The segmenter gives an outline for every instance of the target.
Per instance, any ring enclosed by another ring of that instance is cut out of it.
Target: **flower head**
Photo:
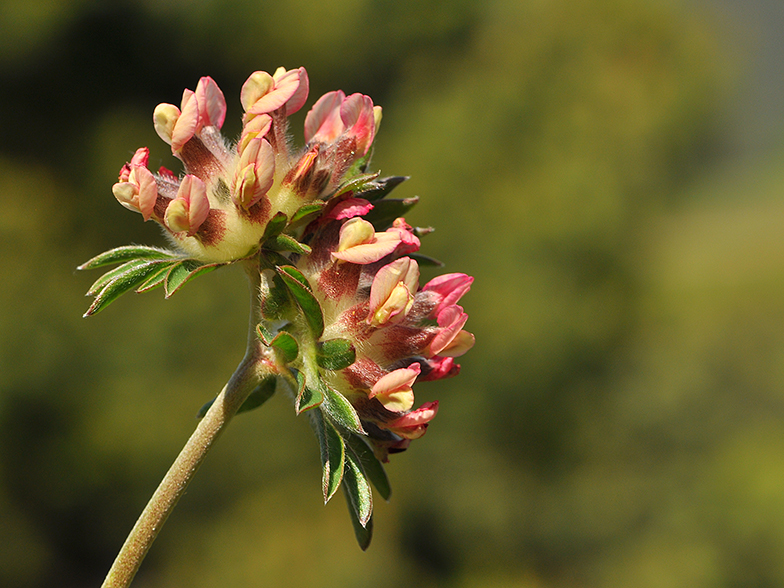
[[[240,90],[243,127],[237,143],[229,143],[220,132],[227,112],[225,97],[211,77],[201,77],[194,90],[185,90],[179,105],[161,104],[153,112],[153,126],[185,168],[180,176],[162,167],[156,174],[148,169],[149,150],[141,147],[122,168],[112,191],[122,205],[160,224],[176,251],[131,246],[106,252],[83,265],[83,269],[114,263],[124,263],[98,280],[89,291],[97,298],[86,314],[98,312],[125,290],[147,291],[162,284],[168,297],[192,277],[221,265],[243,260],[259,278],[257,329],[260,361],[271,375],[288,383],[294,391],[296,412],[309,412],[322,449],[324,497],[329,500],[344,476],[352,477],[349,491],[359,528],[367,528],[371,510],[366,476],[383,471],[374,459],[383,462],[422,436],[438,412],[438,401],[429,400],[417,407],[414,384],[456,376],[461,368],[454,360],[471,349],[475,338],[464,329],[468,316],[458,304],[474,280],[461,272],[441,275],[420,286],[420,240],[429,230],[412,228],[402,216],[418,199],[392,200],[385,198],[405,177],[382,178],[366,171],[382,113],[367,95],[332,91],[318,99],[305,117],[303,147],[296,150],[287,134],[288,116],[305,106],[310,82],[304,68],[279,69],[272,74],[260,71],[251,74]]]

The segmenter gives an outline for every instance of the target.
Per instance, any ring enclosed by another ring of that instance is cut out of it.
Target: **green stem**
[[[131,583],[144,558],[168,517],[217,438],[248,396],[263,379],[276,371],[274,365],[266,355],[254,330],[260,319],[260,275],[257,260],[247,262],[247,272],[250,280],[251,294],[251,309],[246,354],[233,375],[202,419],[160,484],[132,529],[107,575],[101,588],[127,588]]]

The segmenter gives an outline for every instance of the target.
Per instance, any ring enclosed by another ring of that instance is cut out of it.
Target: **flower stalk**
[[[220,434],[254,389],[267,377],[274,373],[274,365],[269,360],[267,351],[260,343],[255,330],[260,318],[259,286],[261,281],[257,263],[250,259],[247,263],[251,295],[251,308],[249,324],[248,343],[245,355],[234,373],[203,417],[163,479],[132,529],[102,584],[102,588],[126,588],[130,585],[143,560],[167,519]]]

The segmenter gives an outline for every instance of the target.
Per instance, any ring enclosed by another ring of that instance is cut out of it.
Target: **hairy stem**
[[[247,261],[247,272],[250,280],[251,306],[247,347],[245,356],[232,376],[202,419],[160,484],[137,521],[116,558],[101,588],[125,588],[130,585],[144,558],[168,517],[217,438],[248,396],[261,381],[276,371],[274,365],[266,355],[254,331],[260,319],[260,301],[259,296],[260,278],[257,260]]]

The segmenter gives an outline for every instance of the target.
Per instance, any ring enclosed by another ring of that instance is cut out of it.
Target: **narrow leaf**
[[[298,371],[296,376],[298,387],[298,392],[295,401],[295,411],[298,414],[316,407],[323,403],[324,398],[317,381],[315,385],[308,385],[304,374]]]
[[[203,265],[195,260],[188,259],[173,266],[164,279],[164,285],[165,297],[169,298],[187,282],[198,276],[211,271],[224,264],[218,263]]]
[[[372,174],[363,174],[355,176],[341,185],[335,193],[335,197],[346,193],[350,191],[356,193],[362,191],[362,188],[380,176],[380,172],[376,172]]]
[[[149,275],[157,269],[157,263],[153,262],[145,262],[139,263],[133,262],[129,262],[121,267],[126,267],[125,271],[116,275],[95,295],[95,299],[93,303],[84,315],[85,317],[93,315],[102,310],[127,291],[134,289],[145,280]]]
[[[90,296],[94,296],[104,288],[109,283],[126,274],[137,272],[143,268],[150,268],[150,272],[154,271],[156,267],[170,263],[168,260],[156,260],[134,259],[106,272],[92,284],[86,295]]]
[[[357,457],[351,451],[347,451],[345,457],[345,464],[343,482],[354,513],[361,526],[366,527],[371,516],[373,507],[372,500],[372,492],[361,465]]]
[[[278,273],[286,285],[299,306],[314,337],[318,338],[322,335],[324,328],[324,322],[323,313],[319,303],[312,293],[309,285],[304,277],[297,269],[291,266],[277,267]]]
[[[135,259],[176,259],[180,257],[173,252],[163,249],[146,246],[131,245],[116,248],[102,253],[79,266],[77,270],[86,270],[128,261]]]
[[[339,487],[345,471],[345,458],[346,454],[344,442],[340,434],[321,411],[312,411],[311,424],[318,437],[321,451],[322,471],[322,486],[325,503],[329,501]]]
[[[330,417],[334,422],[345,429],[360,435],[365,435],[366,433],[362,427],[360,419],[356,411],[349,401],[339,392],[328,386],[323,385],[323,401],[322,408]]]
[[[353,364],[356,357],[356,352],[354,346],[348,339],[337,338],[325,341],[319,344],[317,350],[317,362],[320,367],[331,370],[341,370]]]
[[[285,234],[281,234],[270,240],[265,244],[267,248],[278,251],[282,251],[293,252],[302,255],[311,253],[311,248],[307,245],[298,242],[297,240],[290,236]]]
[[[290,301],[288,293],[288,289],[280,276],[276,273],[272,279],[269,288],[262,289],[261,312],[263,318],[269,320],[276,320],[281,317]]]
[[[280,234],[285,229],[288,219],[285,213],[278,211],[268,222],[260,242],[263,243],[269,239],[273,238]]]
[[[264,344],[269,347],[274,347],[281,352],[284,361],[288,363],[295,360],[298,356],[299,350],[297,341],[291,334],[286,331],[282,330],[273,336],[263,325],[259,324],[257,327],[257,333]]]
[[[381,200],[374,203],[374,208],[363,217],[373,224],[377,231],[382,231],[390,227],[395,219],[404,215],[414,206],[418,203],[419,199],[417,196],[405,199],[397,199]]]
[[[344,483],[343,489],[356,539],[362,551],[366,551],[370,545],[373,533],[373,519],[372,515],[364,526],[361,524],[356,515],[347,489]]]
[[[408,256],[412,259],[416,260],[419,265],[422,266],[443,267],[445,264],[437,259],[418,253],[409,253]]]
[[[403,182],[410,178],[406,176],[393,176],[376,180],[366,186],[358,195],[372,202],[374,202],[383,198],[388,195],[391,191]]]
[[[160,268],[149,275],[136,290],[137,293],[142,293],[150,291],[162,285],[172,265],[178,262],[168,262],[161,264]]]
[[[325,206],[325,202],[318,200],[311,203],[306,204],[299,208],[293,215],[289,224],[290,227],[308,222],[317,216]]]
[[[376,458],[372,450],[361,436],[351,434],[345,440],[351,451],[355,454],[362,466],[367,477],[379,493],[381,497],[388,501],[391,495],[391,488],[389,480],[382,463]]]

